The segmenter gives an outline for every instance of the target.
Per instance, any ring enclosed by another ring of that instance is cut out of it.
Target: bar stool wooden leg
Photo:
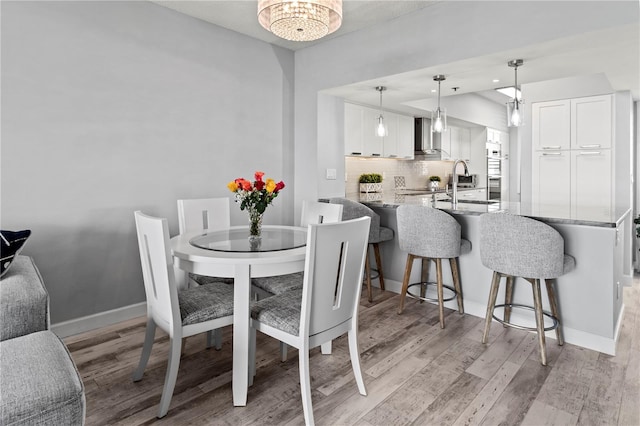
[[[378,276],[380,287],[380,288],[383,292],[385,289],[384,279],[383,274],[383,268],[382,266],[379,246],[378,242],[371,245],[373,245],[376,264],[378,271]]]
[[[493,313],[496,301],[498,290],[501,278],[499,273],[494,271],[492,281],[485,319],[485,324],[483,336],[482,343],[487,343],[488,339],[489,332],[492,320]]]
[[[556,329],[556,333],[558,344],[562,346],[564,343],[561,327],[561,324],[555,295],[554,286],[553,287],[554,281],[553,279],[546,279],[545,281],[552,315],[557,319],[558,323]]]
[[[437,288],[439,311],[440,325],[443,330],[445,328],[444,317],[444,301],[442,275],[442,263],[440,258],[435,259],[436,266]]]
[[[546,351],[545,337],[544,326],[544,321],[541,298],[540,283],[540,279],[534,279],[530,281],[533,286],[534,305],[535,311],[536,322],[538,337],[540,348],[541,364],[547,366]]]
[[[457,300],[459,313],[462,314],[464,313],[464,309],[462,293],[461,287],[458,267],[457,262],[457,258],[449,258],[453,279],[454,287],[456,291],[457,295],[456,294]]]
[[[511,276],[506,276],[506,280],[505,303],[503,320],[506,322],[510,322],[511,309],[510,305],[513,299],[513,286],[515,277]],[[502,326],[507,327],[507,324]]]
[[[367,247],[367,250],[365,264],[366,284],[367,284],[368,300],[370,302],[372,302],[372,298],[371,279],[371,272],[369,256],[369,251]]]
[[[425,298],[426,294],[427,285],[430,266],[431,259],[422,257],[421,260],[422,269],[421,274],[421,279],[420,294],[421,298]],[[420,299],[419,302],[420,304],[424,303],[424,300]]]
[[[408,253],[404,276],[402,288],[400,295],[400,301],[399,305],[398,314],[401,314],[403,310],[409,283],[412,267],[413,262],[416,257]]]

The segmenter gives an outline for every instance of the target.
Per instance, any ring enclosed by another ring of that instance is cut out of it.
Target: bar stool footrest
[[[537,331],[537,327],[529,327],[523,326],[509,322],[503,320],[499,318],[494,314],[492,314],[493,319],[506,326],[522,330],[531,331]],[[535,312],[535,308],[533,306],[521,304],[502,304],[494,306],[494,312],[496,308],[504,308],[506,307],[524,309],[529,310]],[[549,313],[543,311],[543,315],[549,318],[553,321],[552,325],[544,328],[544,331],[548,331],[556,329],[559,325],[559,322],[557,318]]]
[[[432,302],[438,302],[438,298],[430,298],[422,297],[411,292],[411,287],[417,286],[421,286],[423,285],[428,286],[430,285],[435,286],[438,284],[434,282],[419,282],[415,283],[412,283],[408,285],[407,291],[407,295],[412,298],[415,299]],[[443,298],[443,302],[450,301],[456,299],[457,295],[457,291],[453,287],[443,284],[443,288],[447,290],[453,294],[447,298]]]

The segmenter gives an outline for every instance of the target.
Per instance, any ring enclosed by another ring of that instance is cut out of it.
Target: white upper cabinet
[[[387,137],[378,137],[375,132],[380,113],[378,109],[347,103],[345,103],[344,133],[345,137],[345,155],[350,156],[382,157],[391,158],[413,158],[414,136],[414,126],[413,117],[405,116],[391,112],[383,111],[383,118],[387,128]]]
[[[450,127],[450,139],[451,159],[462,159],[468,162],[471,162],[471,147],[470,132],[468,128]]]
[[[571,149],[598,149],[611,148],[612,144],[612,95],[605,95],[603,96],[597,96],[573,99],[571,101]]]
[[[533,149],[537,151],[542,150],[563,150],[570,149],[571,145],[570,128],[571,104],[570,100],[560,100],[556,101],[540,102],[532,104],[532,141]]]
[[[532,189],[532,206],[534,215],[550,217],[571,217],[571,183],[572,179],[571,166],[571,157],[570,152],[564,151],[547,152],[545,151],[537,151],[533,153],[532,170],[533,174]]]

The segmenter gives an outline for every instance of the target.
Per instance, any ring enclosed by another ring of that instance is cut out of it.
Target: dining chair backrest
[[[229,198],[209,198],[205,199],[183,199],[177,201],[178,207],[179,230],[180,234],[207,229],[212,231],[228,229],[230,226],[230,215]]]
[[[332,204],[323,202],[307,201],[306,200],[302,202],[301,227],[306,227],[310,224],[329,223],[338,222],[342,220],[343,205],[339,204]]]
[[[328,330],[334,329],[342,324],[346,325],[356,317],[367,249],[370,220],[368,216],[348,221],[309,225],[307,243],[303,286],[300,330],[301,336],[313,336]]]
[[[140,256],[147,303],[147,309],[156,323],[165,330],[170,330],[181,324],[179,309],[177,289],[175,283],[174,268],[169,243],[169,236],[167,220],[146,215],[139,211],[134,212]]]

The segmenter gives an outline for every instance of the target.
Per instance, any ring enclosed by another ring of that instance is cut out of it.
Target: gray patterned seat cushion
[[[196,287],[183,290],[178,293],[180,312],[183,326],[202,322],[227,316],[233,315],[233,287],[222,283],[212,283],[210,284]]]
[[[203,285],[215,283],[234,284],[234,278],[217,277],[213,277],[200,275],[189,273],[189,278],[193,280],[200,285]]]
[[[252,279],[252,284],[257,287],[272,294],[277,295],[293,290],[302,289],[304,274],[305,273],[301,272],[279,276],[266,277],[256,278]]]
[[[302,289],[296,289],[271,297],[253,303],[251,307],[251,316],[252,318],[277,329],[296,336],[299,334],[301,307]]]
[[[83,384],[66,346],[53,332],[46,330],[3,341],[0,356],[2,368],[0,368],[0,382],[2,386],[2,396],[0,400],[0,424],[59,425],[82,425],[85,414],[85,400]]]

